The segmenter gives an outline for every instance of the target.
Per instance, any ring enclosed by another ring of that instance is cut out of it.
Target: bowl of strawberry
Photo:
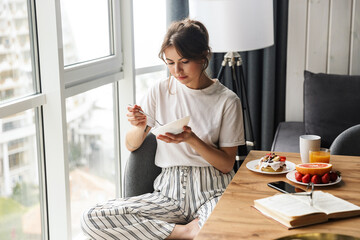
[[[307,184],[310,182],[312,182],[315,184],[327,184],[335,182],[339,179],[341,173],[332,171],[326,173],[322,175],[306,173],[307,174],[303,174],[297,171],[295,173],[295,180],[299,182],[301,182]]]
[[[341,181],[340,172],[332,170],[332,164],[326,163],[303,163],[295,165],[296,171],[288,173],[286,177],[291,181],[304,185],[306,185],[310,182],[314,183],[315,186],[324,186],[336,184]]]

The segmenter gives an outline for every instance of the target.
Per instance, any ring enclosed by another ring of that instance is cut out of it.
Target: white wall
[[[360,0],[289,0],[289,7],[288,38],[287,63],[286,114],[286,121],[303,121],[303,73],[304,69],[317,73],[321,72],[326,73],[360,75]]]

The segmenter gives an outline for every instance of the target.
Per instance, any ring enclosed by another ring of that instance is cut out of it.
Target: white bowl
[[[165,133],[179,134],[179,133],[183,132],[183,127],[187,125],[188,124],[190,120],[190,116],[186,116],[186,117],[176,120],[167,124],[163,126],[158,127],[152,130],[152,133],[157,136],[160,135],[165,135]]]

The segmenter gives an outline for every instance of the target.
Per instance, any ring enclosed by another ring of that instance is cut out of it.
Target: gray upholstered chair
[[[354,126],[349,128],[343,132],[335,139],[330,148],[331,152],[331,154],[336,155],[343,155],[360,156],[360,124]]]
[[[153,183],[155,179],[161,172],[161,168],[157,167],[154,162],[157,145],[156,138],[152,133],[149,133],[140,148],[133,152],[131,152],[125,168],[124,179],[124,197],[136,196],[141,194],[153,192]]]
[[[273,142],[271,150],[277,152],[281,151],[288,152],[299,152],[299,136],[305,134],[312,134],[321,136],[321,143],[322,147],[329,148],[337,136],[347,129],[355,125],[360,124],[360,76],[338,75],[334,74],[312,73],[308,71],[304,71],[304,118],[303,122],[281,122],[278,126]]]

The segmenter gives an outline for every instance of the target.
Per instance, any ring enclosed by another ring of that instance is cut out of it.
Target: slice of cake
[[[285,161],[286,161],[286,157],[282,156],[279,156],[274,153],[270,153],[260,159],[258,164],[256,167],[256,169],[260,169],[261,171],[268,172],[282,172],[286,166]]]

